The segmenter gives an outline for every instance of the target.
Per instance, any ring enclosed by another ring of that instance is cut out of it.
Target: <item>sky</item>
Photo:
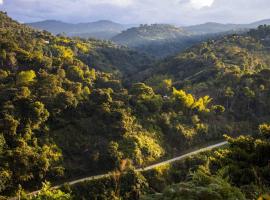
[[[51,19],[74,23],[95,21],[100,20],[110,20],[125,24],[168,23],[180,25],[185,25],[198,24],[208,22],[231,23],[248,23],[263,19],[270,19],[270,0],[0,0],[0,10],[7,11],[8,15],[21,22],[32,22]]]

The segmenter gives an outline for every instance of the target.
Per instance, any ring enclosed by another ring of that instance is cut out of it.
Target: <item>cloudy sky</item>
[[[232,23],[247,23],[263,19],[270,18],[270,0],[0,0],[0,10],[7,11],[10,16],[21,22],[30,22],[50,19],[54,19],[73,23],[94,21],[103,19],[112,20],[117,22],[129,24],[146,23],[171,23],[180,25],[195,24],[213,21],[211,22]]]

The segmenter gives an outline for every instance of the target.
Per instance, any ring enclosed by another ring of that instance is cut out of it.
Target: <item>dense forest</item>
[[[38,31],[12,20],[2,11],[0,17],[0,198],[20,195],[22,199],[105,199],[254,199],[261,198],[269,192],[269,163],[270,147],[269,136],[270,130],[268,109],[270,102],[269,62],[270,26],[262,26],[245,34],[226,36],[197,45],[174,57],[170,57],[158,62],[146,54],[134,51],[107,41],[54,36],[46,31]],[[146,172],[138,173],[135,169],[173,157],[191,148],[223,140],[225,135],[230,144],[222,149],[201,154],[185,161]],[[86,182],[71,186],[65,185],[60,189],[50,189],[51,185],[82,177],[108,172],[113,173],[110,178]],[[38,195],[29,196],[23,194],[29,191],[41,189]]]
[[[254,125],[255,131],[259,124],[267,121],[269,114],[268,110],[269,102],[269,74],[270,70],[269,65],[269,26],[261,26],[256,30],[252,30],[246,34],[240,35],[229,35],[217,40],[210,40],[194,47],[176,56],[167,58],[151,67],[133,76],[134,81],[143,81],[155,89],[155,88],[164,77],[172,80],[172,85],[177,88],[180,88],[190,93],[197,95],[210,95],[217,104],[223,105],[226,109],[227,120],[231,120],[234,123],[239,122],[243,123],[246,121],[250,126]],[[243,124],[243,128],[248,126]],[[239,123],[238,127],[242,127]]]
[[[270,128],[269,124],[263,124],[259,126],[255,136],[241,136],[235,139],[227,136],[226,138],[229,143],[228,147],[212,152],[208,152],[191,158],[181,163],[177,163],[164,171],[159,179],[160,185],[173,184],[163,189],[161,193],[144,196],[142,199],[147,200],[170,199],[186,199],[190,200],[197,199],[260,199],[269,199],[269,159],[270,151],[269,132]],[[160,191],[160,187],[155,189]]]

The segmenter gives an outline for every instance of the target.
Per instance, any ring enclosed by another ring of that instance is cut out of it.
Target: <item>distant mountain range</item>
[[[270,25],[270,19],[266,19],[264,20],[258,21],[248,24],[225,24],[210,22],[202,24],[190,26],[182,27],[184,30],[192,34],[200,35],[201,34],[208,34],[224,32],[233,31],[238,31],[245,30],[249,29],[256,28],[260,25],[265,25],[263,24]]]
[[[213,22],[191,26],[181,27],[177,27],[172,25],[164,24],[160,24],[144,25],[126,30],[112,38],[111,40],[118,44],[125,45],[131,48],[135,48],[136,50],[150,54],[150,55],[162,58],[182,51],[190,47],[195,44],[205,41],[211,38],[214,39],[218,37],[223,35],[227,35],[233,33],[240,33],[245,32],[252,28],[256,28],[260,25],[266,24],[270,24],[270,19],[268,20],[263,20],[248,24],[227,24],[213,23]]]
[[[267,19],[248,24],[224,24],[211,22],[197,25],[178,27],[173,25],[167,24],[135,25],[125,25],[106,20],[96,21],[96,22],[72,24],[54,20],[50,20],[27,24],[39,30],[46,30],[54,34],[59,34],[64,33],[68,36],[76,36],[84,38],[90,38],[111,40],[118,44],[123,45],[159,58],[169,56],[184,50],[193,45],[209,39],[218,37],[220,35],[225,35],[235,33],[245,32],[252,28],[256,28],[260,25],[266,24],[270,25],[270,19]]]
[[[246,31],[253,28],[257,28],[260,25],[266,24],[269,25],[270,23],[270,19],[259,21],[253,23],[247,24],[224,24],[211,22],[203,24],[196,25],[183,27],[177,27],[172,25],[166,24],[162,24],[142,25],[138,27],[134,27],[126,30],[119,34],[113,37],[112,40],[117,43],[131,47],[135,47],[143,45],[152,44],[155,42],[160,42],[176,40],[182,39],[184,38],[189,39],[195,35],[205,35],[221,33],[228,33]]]
[[[187,35],[199,35],[233,31],[237,31],[255,28],[260,25],[266,24],[269,25],[270,23],[270,19],[266,19],[264,20],[258,21],[248,24],[224,24],[212,22],[197,25],[178,27],[172,25],[166,24],[140,25],[142,26],[127,24],[122,24],[107,20],[102,20],[94,22],[73,24],[55,20],[49,20],[32,23],[28,23],[28,25],[40,30],[46,30],[54,34],[59,34],[64,33],[69,36],[77,36],[85,38],[92,37],[98,39],[112,39],[121,43],[129,44],[129,38],[137,40],[161,40],[170,38],[170,39]]]
[[[26,24],[35,28],[41,30],[46,30],[54,34],[65,34],[68,36],[76,36],[86,38],[93,37],[91,38],[102,39],[109,39],[134,25],[126,25],[117,23],[107,20],[102,20],[94,22],[84,23],[80,23],[76,24],[68,23],[63,22],[54,20],[48,20],[39,22],[31,23]]]

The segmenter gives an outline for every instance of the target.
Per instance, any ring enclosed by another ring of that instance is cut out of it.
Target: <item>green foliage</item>
[[[30,198],[26,197],[25,200],[71,200],[72,198],[70,194],[67,194],[58,189],[52,189],[50,183],[48,182],[46,182],[42,184],[42,188],[38,194],[36,195],[31,196]]]
[[[131,146],[126,148],[130,151],[131,149],[133,152],[133,153],[132,157],[136,164],[142,165],[144,163],[148,163],[152,162],[156,160],[164,155],[164,150],[155,140],[155,139],[150,136],[142,134],[141,132],[141,135],[134,135],[128,136],[125,142],[126,143]],[[125,144],[122,145],[125,146]]]
[[[61,59],[62,59],[67,62],[72,61],[74,56],[72,50],[70,48],[63,46],[58,45],[55,45],[52,47],[54,54],[55,52],[56,56],[60,58]]]
[[[213,169],[213,172],[219,174],[223,178],[227,177],[230,182],[231,183],[239,187],[246,194],[248,198],[252,199],[260,197],[258,195],[269,191],[269,181],[268,183],[269,175],[269,169],[268,164],[270,149],[270,144],[269,140],[265,138],[265,135],[260,135],[259,137],[241,136],[235,139],[228,137],[229,145],[228,149],[220,150],[216,151],[210,163]],[[259,127],[261,133],[266,129],[267,131],[267,126],[268,125],[264,124]]]
[[[147,98],[148,96],[151,97],[154,95],[154,92],[152,88],[148,86],[143,83],[137,83],[133,85],[130,92],[133,95],[135,95],[139,97],[140,98]]]
[[[32,70],[28,71],[24,71],[20,72],[17,76],[17,84],[21,85],[26,84],[33,82],[33,81],[36,76],[35,72]]]
[[[152,60],[134,52],[105,41],[87,40],[63,37],[56,37],[46,32],[37,31],[13,21],[4,14],[0,13],[0,147],[0,194],[6,196],[14,194],[20,184],[23,190],[38,187],[46,180],[56,182],[89,174],[95,174],[115,170],[114,178],[84,183],[71,189],[76,198],[95,199],[138,199],[147,187],[154,188],[146,182],[166,185],[167,178],[157,177],[167,173],[156,173],[157,183],[132,170],[121,170],[122,160],[128,160],[137,167],[142,167],[173,155],[177,155],[191,147],[222,138],[223,133],[236,134],[243,132],[250,132],[269,117],[269,92],[270,88],[267,43],[260,40],[255,31],[248,33],[246,37],[233,35],[199,45],[174,58],[167,59],[150,70],[151,74],[145,82],[122,84],[122,80],[127,80],[129,75],[145,68],[144,64],[149,64]],[[259,138],[245,136],[235,139],[229,138],[229,148],[218,151],[209,158],[210,169],[206,172],[198,171],[193,175],[193,179],[183,180],[184,172],[174,172],[173,180],[185,181],[166,191],[164,195],[198,197],[194,195],[219,199],[243,198],[236,186],[244,193],[256,198],[255,192],[267,193],[269,175],[268,162],[269,158],[268,124],[261,124]],[[53,190],[45,183],[43,190],[33,199],[71,199],[70,195],[57,190]],[[185,169],[186,174],[191,166],[193,168],[203,161],[189,161]],[[258,29],[260,35],[266,27]]]
[[[8,72],[4,70],[0,70],[0,80],[3,80],[8,77]]]
[[[48,118],[49,117],[49,113],[46,109],[43,103],[36,101],[38,102],[31,103],[29,107],[29,113],[32,119],[31,124],[32,122],[32,128],[33,130],[41,128],[40,127],[40,125],[44,123]]]
[[[177,91],[174,87],[173,94],[177,101],[179,101],[180,107],[184,109],[187,108],[187,109],[191,109],[193,106],[195,102],[195,101],[194,97],[190,94],[186,94],[186,92],[182,90]]]
[[[84,74],[83,70],[76,66],[72,66],[68,68],[67,73],[67,78],[68,78],[72,81],[78,81],[78,82],[82,80],[84,80]]]
[[[77,184],[70,187],[72,191],[73,199],[86,199],[115,200],[125,199],[128,200],[137,200],[144,194],[148,187],[147,182],[143,175],[131,169],[127,169],[122,172],[117,171],[112,173],[110,177],[97,180],[92,180]]]
[[[195,110],[199,112],[210,112],[209,108],[208,110],[208,104],[213,100],[208,96],[207,96],[200,98],[197,100],[191,95],[193,94],[188,94],[184,91],[183,90],[179,90],[179,91],[174,88],[173,91],[173,95],[176,100],[178,103],[180,108],[184,110]]]
[[[172,91],[172,80],[167,76],[162,75],[158,76],[154,76],[148,79],[146,83],[154,89],[155,93],[157,93],[163,95],[170,95]]]
[[[123,199],[131,200],[138,199],[141,197],[141,196],[146,190],[148,186],[147,181],[142,174],[139,173],[132,170],[129,170],[122,178],[121,180],[120,191],[121,189],[120,194]]]
[[[189,94],[200,96],[211,96],[213,104],[224,106],[225,110],[221,107],[212,107],[212,112],[216,113],[215,117],[208,116],[218,125],[209,129],[210,130],[226,130],[223,128],[218,129],[224,124],[231,130],[229,132],[236,135],[245,132],[249,134],[256,129],[258,125],[268,119],[270,115],[268,108],[270,104],[268,92],[270,87],[269,76],[270,57],[269,56],[269,26],[261,26],[245,34],[237,35],[238,34],[229,35],[205,42],[191,48],[184,52],[163,60],[147,69],[133,75],[133,80],[138,81],[145,82],[154,87],[155,92],[159,93],[157,82],[169,78],[172,80],[172,86],[178,89],[178,93],[174,90],[174,98],[178,99],[177,102],[176,110],[181,110],[186,114],[192,115],[201,110],[206,110],[205,114],[210,113],[204,107],[203,99],[194,99]],[[244,124],[249,124],[243,131]]]
[[[147,200],[153,199],[151,200],[156,200],[184,199],[189,200],[206,199],[229,200],[236,200],[234,199],[242,200],[246,199],[239,189],[230,185],[226,181],[219,177],[210,176],[210,175],[199,169],[193,176],[192,181],[182,183],[173,185],[165,189],[163,193],[150,197],[141,198]]]
[[[224,106],[220,105],[214,105],[216,106],[212,106],[211,109],[212,110],[217,114],[219,115],[225,112],[225,110]]]
[[[147,180],[150,180],[150,187],[156,188],[153,181],[158,181],[163,178],[169,186],[161,193],[150,195],[150,194],[141,199],[212,199],[262,199],[263,194],[269,193],[269,158],[270,144],[269,139],[262,134],[260,134],[253,137],[251,136],[241,136],[235,139],[227,136],[226,137],[229,143],[227,147],[200,155],[193,156],[194,158],[185,160],[180,163],[176,163],[164,173],[159,175],[162,177],[156,177],[152,174],[151,176],[147,175]],[[267,124],[264,124],[259,127],[260,132],[265,129],[267,129]],[[187,175],[188,170],[191,174]],[[203,155],[205,159],[201,159]]]
[[[266,123],[263,123],[265,124],[262,124],[259,126],[259,130],[262,135],[266,137],[270,137],[270,125]]]

